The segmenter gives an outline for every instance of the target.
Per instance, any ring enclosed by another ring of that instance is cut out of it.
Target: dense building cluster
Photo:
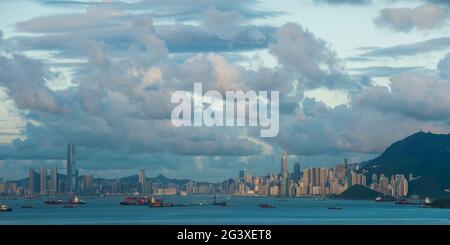
[[[8,182],[4,183],[0,180],[0,194],[7,195],[39,195],[71,193],[92,194],[109,194],[130,193],[164,195],[181,195],[218,193],[234,195],[289,196],[293,197],[310,196],[322,196],[339,195],[353,185],[359,185],[366,186],[387,196],[400,197],[408,196],[408,180],[402,175],[395,175],[388,177],[383,174],[379,175],[373,174],[369,184],[366,175],[360,169],[359,164],[349,164],[346,158],[343,164],[338,164],[334,167],[309,167],[302,170],[299,163],[294,164],[293,172],[289,172],[287,151],[282,153],[280,162],[281,168],[280,173],[270,173],[265,176],[254,176],[246,173],[240,169],[238,177],[226,180],[221,183],[214,183],[198,182],[190,180],[173,180],[160,176],[153,178],[146,178],[144,169],[140,170],[138,175],[114,180],[102,179],[96,179],[91,175],[79,176],[75,164],[74,157],[75,147],[69,143],[67,154],[67,175],[59,174],[56,167],[51,168],[50,173],[44,167],[38,172],[34,169],[29,170],[27,183]]]

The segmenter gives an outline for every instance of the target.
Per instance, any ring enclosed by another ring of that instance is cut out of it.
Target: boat
[[[412,201],[404,199],[400,200],[399,200],[395,202],[395,204],[400,205],[422,205],[422,203],[418,201]]]
[[[143,197],[126,197],[119,203],[122,205],[148,205],[149,203],[147,198]]]
[[[24,205],[20,207],[23,209],[29,209],[36,208],[36,206],[32,205]]]
[[[394,198],[384,197],[377,197],[375,200],[375,202],[394,202],[395,200]]]
[[[79,204],[77,205],[81,204],[82,205],[86,203],[86,202],[80,199],[79,196],[75,196],[71,199],[70,199],[68,203],[73,204]]]
[[[258,206],[261,208],[275,208],[275,206],[270,204],[259,204]]]
[[[63,200],[59,199],[55,200],[47,200],[43,202],[46,204],[52,205],[54,204],[56,205],[63,204]]]
[[[13,211],[13,209],[6,204],[0,204],[0,212],[4,212]]]
[[[214,200],[212,204],[212,205],[217,206],[225,206],[227,205],[225,201],[220,201],[218,202],[216,198],[216,196],[214,193]]]
[[[150,200],[149,207],[154,208],[171,207],[175,206],[171,203],[166,203],[161,199],[151,198]]]
[[[341,210],[344,208],[337,206],[331,206],[333,207],[328,207],[329,210]]]

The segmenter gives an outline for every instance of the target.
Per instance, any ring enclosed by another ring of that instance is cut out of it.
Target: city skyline
[[[349,164],[347,159],[333,168],[329,167],[309,167],[302,170],[299,163],[293,164],[293,171],[289,173],[289,165],[288,154],[285,150],[280,157],[280,173],[269,172],[264,176],[259,176],[246,173],[241,168],[237,177],[214,183],[204,183],[189,179],[184,179],[185,183],[181,185],[177,184],[177,180],[173,180],[166,183],[155,182],[146,177],[144,168],[139,170],[136,181],[121,181],[117,179],[111,183],[104,182],[100,185],[91,174],[80,176],[71,173],[79,171],[75,167],[75,148],[74,144],[67,144],[67,175],[60,180],[57,168],[53,166],[49,179],[46,168],[41,168],[39,174],[33,169],[29,169],[28,186],[19,186],[13,181],[1,182],[0,194],[7,195],[21,195],[30,196],[34,195],[79,194],[107,194],[132,193],[166,195],[215,194],[215,193],[250,196],[256,195],[263,196],[298,197],[313,196],[335,196],[339,195],[354,185],[362,185],[385,195],[400,198],[408,196],[408,181],[413,180],[413,175],[409,173],[409,180],[404,175],[396,174],[391,176],[372,174],[370,186],[367,180],[366,173],[359,171],[360,164]]]

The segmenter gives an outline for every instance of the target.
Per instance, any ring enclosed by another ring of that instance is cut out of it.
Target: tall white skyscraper
[[[281,159],[281,179],[280,194],[284,196],[288,195],[288,184],[289,186],[288,179],[289,175],[288,166],[288,155],[286,151],[284,152],[283,153]]]

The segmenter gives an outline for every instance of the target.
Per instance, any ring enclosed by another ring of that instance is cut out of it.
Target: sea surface
[[[213,199],[211,195],[201,195],[197,196],[170,196],[164,197],[164,201],[176,204],[195,204],[191,206],[180,206],[165,208],[150,208],[146,206],[121,206],[119,203],[123,197],[118,196],[108,197],[81,197],[86,201],[86,205],[81,205],[76,208],[64,208],[60,205],[44,205],[45,198],[29,200],[22,199],[10,200],[2,200],[13,208],[13,212],[0,212],[0,224],[41,224],[45,225],[56,224],[205,224],[301,224],[305,225],[342,224],[350,225],[367,224],[443,224],[450,225],[450,209],[437,209],[406,205],[397,205],[391,202],[379,203],[372,201],[358,201],[327,199],[301,198],[245,197],[218,197],[218,199],[227,201],[227,206],[215,206],[211,205],[195,206],[201,203],[212,203]],[[261,208],[257,206],[263,203],[273,204],[275,208]],[[24,205],[33,205],[37,208],[30,209],[20,208]],[[342,209],[328,209],[328,207],[342,207]]]

